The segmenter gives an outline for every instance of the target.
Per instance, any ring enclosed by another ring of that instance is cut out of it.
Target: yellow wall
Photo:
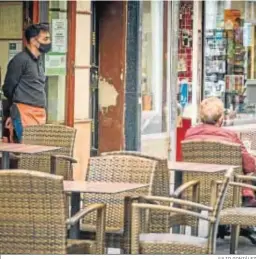
[[[22,34],[23,18],[22,20],[23,13],[23,9],[22,2],[11,3],[9,2],[0,2],[0,7],[5,16],[0,18],[0,57],[1,79],[1,83],[3,84],[6,72],[7,66],[9,62],[9,43],[12,42],[16,42],[22,44]],[[6,39],[11,37],[11,38],[15,37],[15,39],[10,41]]]
[[[8,63],[8,41],[4,41],[0,40],[0,58],[1,56],[0,60],[1,74],[1,78],[2,82],[1,83],[3,84],[6,72],[6,70]]]
[[[77,17],[76,24],[76,57],[75,64],[77,68],[75,70],[75,120],[86,120],[89,116],[89,75],[90,71],[89,67],[90,63],[90,56],[91,34],[91,16],[84,14],[77,14],[76,19]],[[85,1],[81,0],[77,2],[77,11],[91,11],[90,7],[91,3],[90,1]],[[87,66],[89,68],[83,68]]]
[[[86,171],[88,162],[88,158],[90,157],[90,140],[91,128],[91,124],[90,120],[85,120],[87,121],[79,122],[75,122],[74,126],[77,130],[77,132],[75,144],[74,156],[78,161],[78,162],[74,167],[74,179],[77,180],[84,180],[85,178]]]

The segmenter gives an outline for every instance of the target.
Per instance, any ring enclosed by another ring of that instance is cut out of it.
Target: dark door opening
[[[91,156],[96,156],[98,153],[98,124],[99,126],[98,115],[99,110],[98,107],[99,103],[98,102],[98,96],[99,90],[98,85],[99,79],[98,81],[99,67],[99,39],[98,35],[99,35],[98,11],[98,7],[99,3],[96,2],[98,1],[92,1],[91,4],[92,15],[91,26],[91,34],[92,32],[91,39],[91,57],[90,80],[90,113],[92,121],[91,128]]]

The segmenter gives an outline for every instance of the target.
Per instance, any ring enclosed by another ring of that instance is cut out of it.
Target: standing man
[[[3,92],[9,103],[10,107],[8,117],[5,123],[5,127],[9,130],[9,142],[16,142],[20,143],[22,139],[23,127],[33,125],[46,124],[46,94],[45,89],[46,75],[45,77],[41,54],[46,53],[51,49],[51,43],[49,30],[49,26],[45,24],[33,24],[28,27],[25,32],[25,36],[27,43],[25,50],[19,53],[9,62],[3,88]]]

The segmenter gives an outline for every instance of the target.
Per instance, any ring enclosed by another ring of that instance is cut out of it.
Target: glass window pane
[[[179,26],[178,49],[178,89],[177,93],[178,109],[178,114],[182,112],[184,117],[188,118],[192,118],[192,108],[193,110],[192,103],[192,55],[193,49],[192,51],[193,44],[192,46],[193,30],[193,1],[182,1],[179,5]]]
[[[205,4],[205,9],[204,54],[205,58],[204,63],[204,89],[203,93],[204,97],[213,96],[217,96],[222,99],[225,104],[226,114],[225,121],[225,125],[231,125],[256,122],[256,100],[251,100],[247,94],[247,85],[252,83],[255,84],[256,75],[255,50],[255,42],[256,37],[255,30],[255,7],[256,3],[252,1],[211,1],[207,0]]]
[[[160,133],[163,131],[162,126],[162,107],[163,103],[162,99],[163,85],[163,1],[143,1],[142,34],[142,87],[141,85],[142,93],[142,126],[141,124],[142,134],[149,134]]]

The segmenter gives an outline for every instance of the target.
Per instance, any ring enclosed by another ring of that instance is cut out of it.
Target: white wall
[[[84,14],[77,14],[76,27],[76,61],[75,63],[78,68],[75,69],[75,115],[74,113],[75,120],[86,120],[89,116],[89,89],[90,77],[89,79],[90,71],[89,67],[90,63],[90,57],[91,35],[91,16]],[[90,11],[91,7],[91,2],[87,1],[77,0],[77,11]],[[89,68],[83,68],[87,66]]]
[[[76,166],[74,172],[74,179],[79,180],[83,180],[85,177],[86,170],[88,162],[88,158],[90,157],[90,145],[91,125],[91,121],[87,118],[89,118],[89,111],[90,77],[89,79],[90,71],[89,67],[90,65],[90,59],[91,37],[91,15],[85,14],[81,14],[77,13],[76,18],[76,46],[75,67],[76,65],[75,74],[75,106],[74,117],[75,121],[74,126],[77,130],[77,133],[75,145],[75,156],[79,162]],[[91,12],[91,1],[77,0],[77,11],[86,11]]]
[[[48,122],[59,122],[63,123],[65,118],[65,105],[66,99],[65,101],[66,91],[66,78],[65,74],[60,76],[49,76],[48,79]],[[59,8],[67,11],[67,2],[66,0],[62,0],[60,1],[50,1],[50,3],[49,7],[52,8]],[[67,12],[49,12],[49,22],[52,23],[52,19],[67,19]]]

